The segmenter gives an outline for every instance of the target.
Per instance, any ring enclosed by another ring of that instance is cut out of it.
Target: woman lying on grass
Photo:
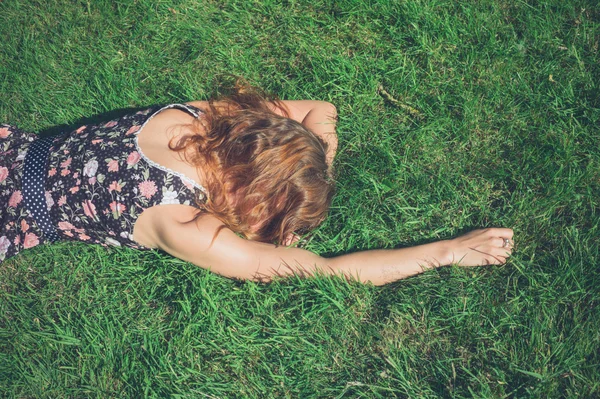
[[[10,125],[0,126],[0,201],[4,201],[0,214],[4,230],[0,239],[0,260],[13,256],[23,249],[58,240],[74,240],[103,245],[126,246],[143,250],[156,248],[227,277],[263,281],[292,274],[310,276],[319,271],[325,274],[339,274],[378,286],[414,275],[429,268],[452,264],[471,266],[503,264],[512,252],[512,230],[504,228],[476,230],[454,239],[394,250],[373,250],[326,258],[292,245],[303,234],[315,228],[326,217],[334,189],[331,168],[337,145],[335,107],[326,101],[272,101],[249,87],[239,87],[233,95],[209,102],[201,101],[155,107],[96,125],[84,126],[47,140],[45,153],[35,134],[24,132]],[[34,141],[36,150],[27,151]]]

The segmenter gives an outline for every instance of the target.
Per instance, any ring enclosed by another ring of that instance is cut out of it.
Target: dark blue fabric
[[[31,213],[37,224],[44,234],[46,239],[52,242],[59,241],[59,236],[55,226],[50,218],[45,195],[45,184],[47,171],[48,153],[56,136],[49,136],[51,137],[40,138],[32,142],[27,151],[24,162],[23,181],[23,197],[26,207]]]

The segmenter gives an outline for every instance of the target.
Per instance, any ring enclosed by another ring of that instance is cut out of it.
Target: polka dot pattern
[[[125,246],[141,250],[151,250],[133,239],[133,231],[138,217],[147,209],[158,205],[179,204],[200,208],[208,196],[207,191],[191,177],[152,161],[144,152],[138,142],[138,136],[149,121],[163,110],[174,108],[188,113],[197,118],[201,116],[202,110],[187,104],[154,105],[113,119],[81,126],[57,136],[44,138],[11,125],[0,124],[0,263],[26,249],[60,240],[71,240],[106,246]]]
[[[55,242],[60,239],[55,227],[48,212],[48,208],[45,195],[45,181],[47,161],[47,156],[55,137],[46,137],[35,140],[31,143],[25,157],[22,184],[23,199],[26,207],[29,210],[48,241]]]
[[[47,243],[45,236],[31,214],[25,207],[22,192],[22,182],[25,156],[29,147],[39,136],[34,133],[25,131],[13,125],[0,124],[0,264],[25,249],[31,248]]]

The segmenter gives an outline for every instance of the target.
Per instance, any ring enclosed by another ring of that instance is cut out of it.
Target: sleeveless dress
[[[138,135],[149,121],[162,110],[175,108],[188,112],[198,118],[202,110],[187,104],[170,104],[163,106],[156,106],[103,123],[82,126],[75,130],[57,136],[53,139],[49,154],[46,181],[44,187],[47,210],[61,240],[71,240],[106,246],[125,246],[142,250],[152,249],[133,241],[133,225],[141,213],[154,205],[181,204],[199,207],[207,198],[207,190],[189,177],[154,162],[145,156],[138,144]],[[24,205],[22,190],[23,165],[26,152],[30,145],[38,136],[10,125],[2,124],[0,128],[0,262],[18,254],[21,250],[50,242],[44,236],[38,225]]]

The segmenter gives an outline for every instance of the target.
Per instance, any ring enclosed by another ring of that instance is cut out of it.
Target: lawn
[[[335,277],[291,278],[268,284],[229,280],[158,251],[143,252],[74,243],[38,246],[0,264],[0,398],[439,398],[591,398],[600,396],[600,10],[595,0],[508,1],[392,0],[337,1],[3,0],[0,7],[0,121],[34,132],[60,131],[85,118],[125,108],[208,99],[221,93],[238,75],[284,99],[316,99],[334,102],[338,110],[337,193],[327,220],[304,245],[325,257],[366,249],[405,247],[453,237],[476,228],[503,226],[515,229],[516,252],[507,265],[479,268],[443,267],[380,288]]]

